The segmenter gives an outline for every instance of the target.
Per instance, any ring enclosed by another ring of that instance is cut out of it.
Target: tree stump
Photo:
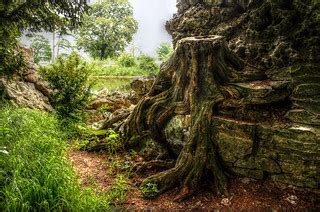
[[[141,99],[122,127],[126,140],[133,140],[148,135],[166,150],[169,158],[177,158],[175,167],[159,173],[146,179],[144,183],[153,182],[157,184],[161,193],[176,186],[180,186],[181,192],[177,199],[182,200],[190,196],[204,184],[208,185],[217,195],[225,192],[228,179],[232,174],[232,170],[228,170],[219,153],[219,147],[217,142],[214,113],[225,99],[239,98],[234,90],[241,90],[241,86],[234,88],[236,84],[256,80],[262,80],[267,77],[261,71],[246,65],[227,48],[224,38],[220,36],[194,37],[185,38],[179,41],[172,57],[162,66],[159,74],[149,93]],[[178,156],[174,154],[165,135],[164,130],[167,124],[175,115],[190,115],[191,119],[190,134],[189,139]],[[255,100],[255,104],[260,101]]]

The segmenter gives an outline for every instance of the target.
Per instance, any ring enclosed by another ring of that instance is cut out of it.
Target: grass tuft
[[[0,108],[0,211],[49,211],[53,210],[58,211],[91,211],[104,210],[108,208],[107,201],[98,196],[91,189],[81,190],[75,173],[65,156],[66,152],[66,137],[67,133],[61,131],[57,119],[53,116],[43,112],[26,109],[22,109],[11,107]]]

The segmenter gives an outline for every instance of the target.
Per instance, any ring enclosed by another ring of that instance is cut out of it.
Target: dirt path
[[[306,191],[298,190],[289,186],[277,186],[269,180],[265,181],[258,181],[246,179],[239,179],[231,181],[228,188],[229,195],[224,197],[214,197],[210,192],[201,192],[193,198],[181,203],[174,202],[173,199],[177,194],[175,190],[169,192],[154,200],[146,200],[141,197],[142,195],[137,186],[141,181],[141,176],[134,175],[129,180],[130,189],[126,201],[121,207],[128,209],[149,209],[157,211],[161,209],[179,209],[184,211],[191,210],[226,209],[238,210],[247,209],[273,209],[277,210],[281,209],[290,210],[320,208],[319,199],[320,201],[320,195]],[[127,167],[128,164],[132,164],[142,159],[137,156],[133,157],[127,155],[108,157],[106,153],[90,153],[73,150],[69,153],[69,157],[80,179],[81,185],[85,187],[90,186],[102,191],[107,190],[113,183],[117,173],[121,172],[120,167]]]

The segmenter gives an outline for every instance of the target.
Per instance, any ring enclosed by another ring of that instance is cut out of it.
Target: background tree
[[[158,46],[156,53],[157,51],[158,59],[162,62],[163,62],[167,61],[172,54],[173,52],[173,48],[171,44],[167,43],[161,43],[159,47]]]
[[[78,26],[81,21],[83,15],[89,8],[86,0],[61,0],[57,1],[37,0],[20,1],[2,0],[0,3],[0,35],[2,39],[0,41],[0,74],[9,74],[17,70],[23,66],[23,58],[21,53],[18,49],[18,43],[17,39],[21,34],[21,30],[40,31],[40,30],[53,31],[57,28],[60,28],[64,30],[69,29],[73,29]]]
[[[34,62],[38,64],[40,62],[48,62],[51,60],[52,54],[51,46],[50,45],[49,40],[42,35],[34,34],[27,34],[27,36],[31,38],[31,43],[30,47],[33,51],[33,56]]]
[[[93,57],[103,59],[117,55],[122,52],[125,48],[132,40],[134,34],[137,30],[137,23],[133,17],[133,9],[128,0],[105,0],[93,5],[91,15],[84,15],[84,22],[83,26],[79,29],[79,38],[77,42],[78,46],[82,48],[87,52]]]
[[[23,55],[21,51],[19,51],[16,38],[19,37],[20,33],[19,29],[11,25],[5,26],[4,27],[4,23],[0,21],[0,37],[1,35],[0,44],[0,75],[6,74],[7,75],[18,71],[23,67],[25,63]]]

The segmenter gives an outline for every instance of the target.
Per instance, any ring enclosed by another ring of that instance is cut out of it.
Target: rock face
[[[39,76],[39,74],[35,71],[36,70],[31,68],[24,73],[23,74],[23,79],[25,82],[34,84],[34,87],[44,95],[47,97],[48,97],[52,94],[52,90],[49,88],[49,84]]]
[[[244,62],[246,68],[241,71],[238,82],[223,83],[224,95],[229,97],[216,108],[214,116],[220,153],[224,160],[235,173],[244,176],[261,179],[269,177],[276,181],[309,188],[319,188],[320,176],[320,48],[320,18],[320,3],[316,1],[302,1],[298,0],[278,1],[260,1],[256,0],[244,1],[186,0],[179,0],[178,5],[178,13],[167,23],[166,28],[173,38],[176,46],[181,39],[193,36],[223,35],[230,50]],[[174,150],[178,154],[189,139],[190,129],[190,115],[177,115],[167,123],[165,131],[166,138]],[[263,74],[251,74],[257,69]]]
[[[34,108],[51,112],[53,109],[49,101],[49,97],[52,93],[52,91],[49,87],[48,83],[42,79],[36,71],[36,69],[31,61],[32,61],[32,53],[30,49],[22,48],[25,55],[27,66],[21,76],[14,76],[10,78],[4,77],[0,77],[0,94],[1,100],[8,100],[20,106],[24,106]]]
[[[51,105],[50,104],[48,97],[46,96],[36,88],[36,84],[30,83],[31,82],[26,82],[20,79],[12,79],[0,78],[0,94],[2,98],[2,99],[6,99],[20,106],[24,106],[32,108],[36,108],[42,110],[49,111],[53,111],[53,109]]]
[[[320,57],[320,46],[316,43],[320,43],[319,12],[319,1],[305,0],[307,1],[297,0],[268,0],[264,1],[256,0],[234,0],[230,1],[206,0],[180,0],[178,3],[179,12],[166,25],[167,31],[172,35],[175,45],[181,38],[193,36],[221,35],[225,37],[230,48],[240,57],[249,63],[263,69],[279,68],[298,63],[319,63]],[[224,2],[228,4],[220,4]]]
[[[108,90],[101,90],[101,91],[94,95],[92,100],[88,106],[87,107],[87,112],[92,115],[90,115],[90,119],[89,122],[91,123],[95,123],[96,127],[109,128],[111,128],[113,123],[110,124],[110,126],[103,127],[103,125],[100,121],[105,120],[102,122],[107,122],[120,115],[127,114],[131,109],[131,97],[130,95],[117,92],[109,93]]]
[[[107,107],[111,112],[113,112],[119,109],[123,108],[127,108],[131,106],[131,102],[129,101],[129,97],[123,94],[117,92],[111,93],[106,92],[108,91],[103,90],[96,94],[94,98],[88,106],[87,109],[91,110],[95,110],[99,109],[103,107]]]
[[[257,122],[238,120],[219,116],[216,123],[218,130],[218,142],[221,155],[231,169],[232,168],[238,175],[259,179],[263,179],[269,177],[276,181],[292,184],[297,186],[313,188],[318,188],[320,180],[319,173],[320,147],[319,143],[320,139],[320,128],[304,124],[291,124],[274,121],[270,122]],[[166,134],[170,141],[176,151],[180,151],[188,139],[190,122],[185,120],[189,120],[188,116],[181,116],[179,115],[171,120],[166,129]]]

